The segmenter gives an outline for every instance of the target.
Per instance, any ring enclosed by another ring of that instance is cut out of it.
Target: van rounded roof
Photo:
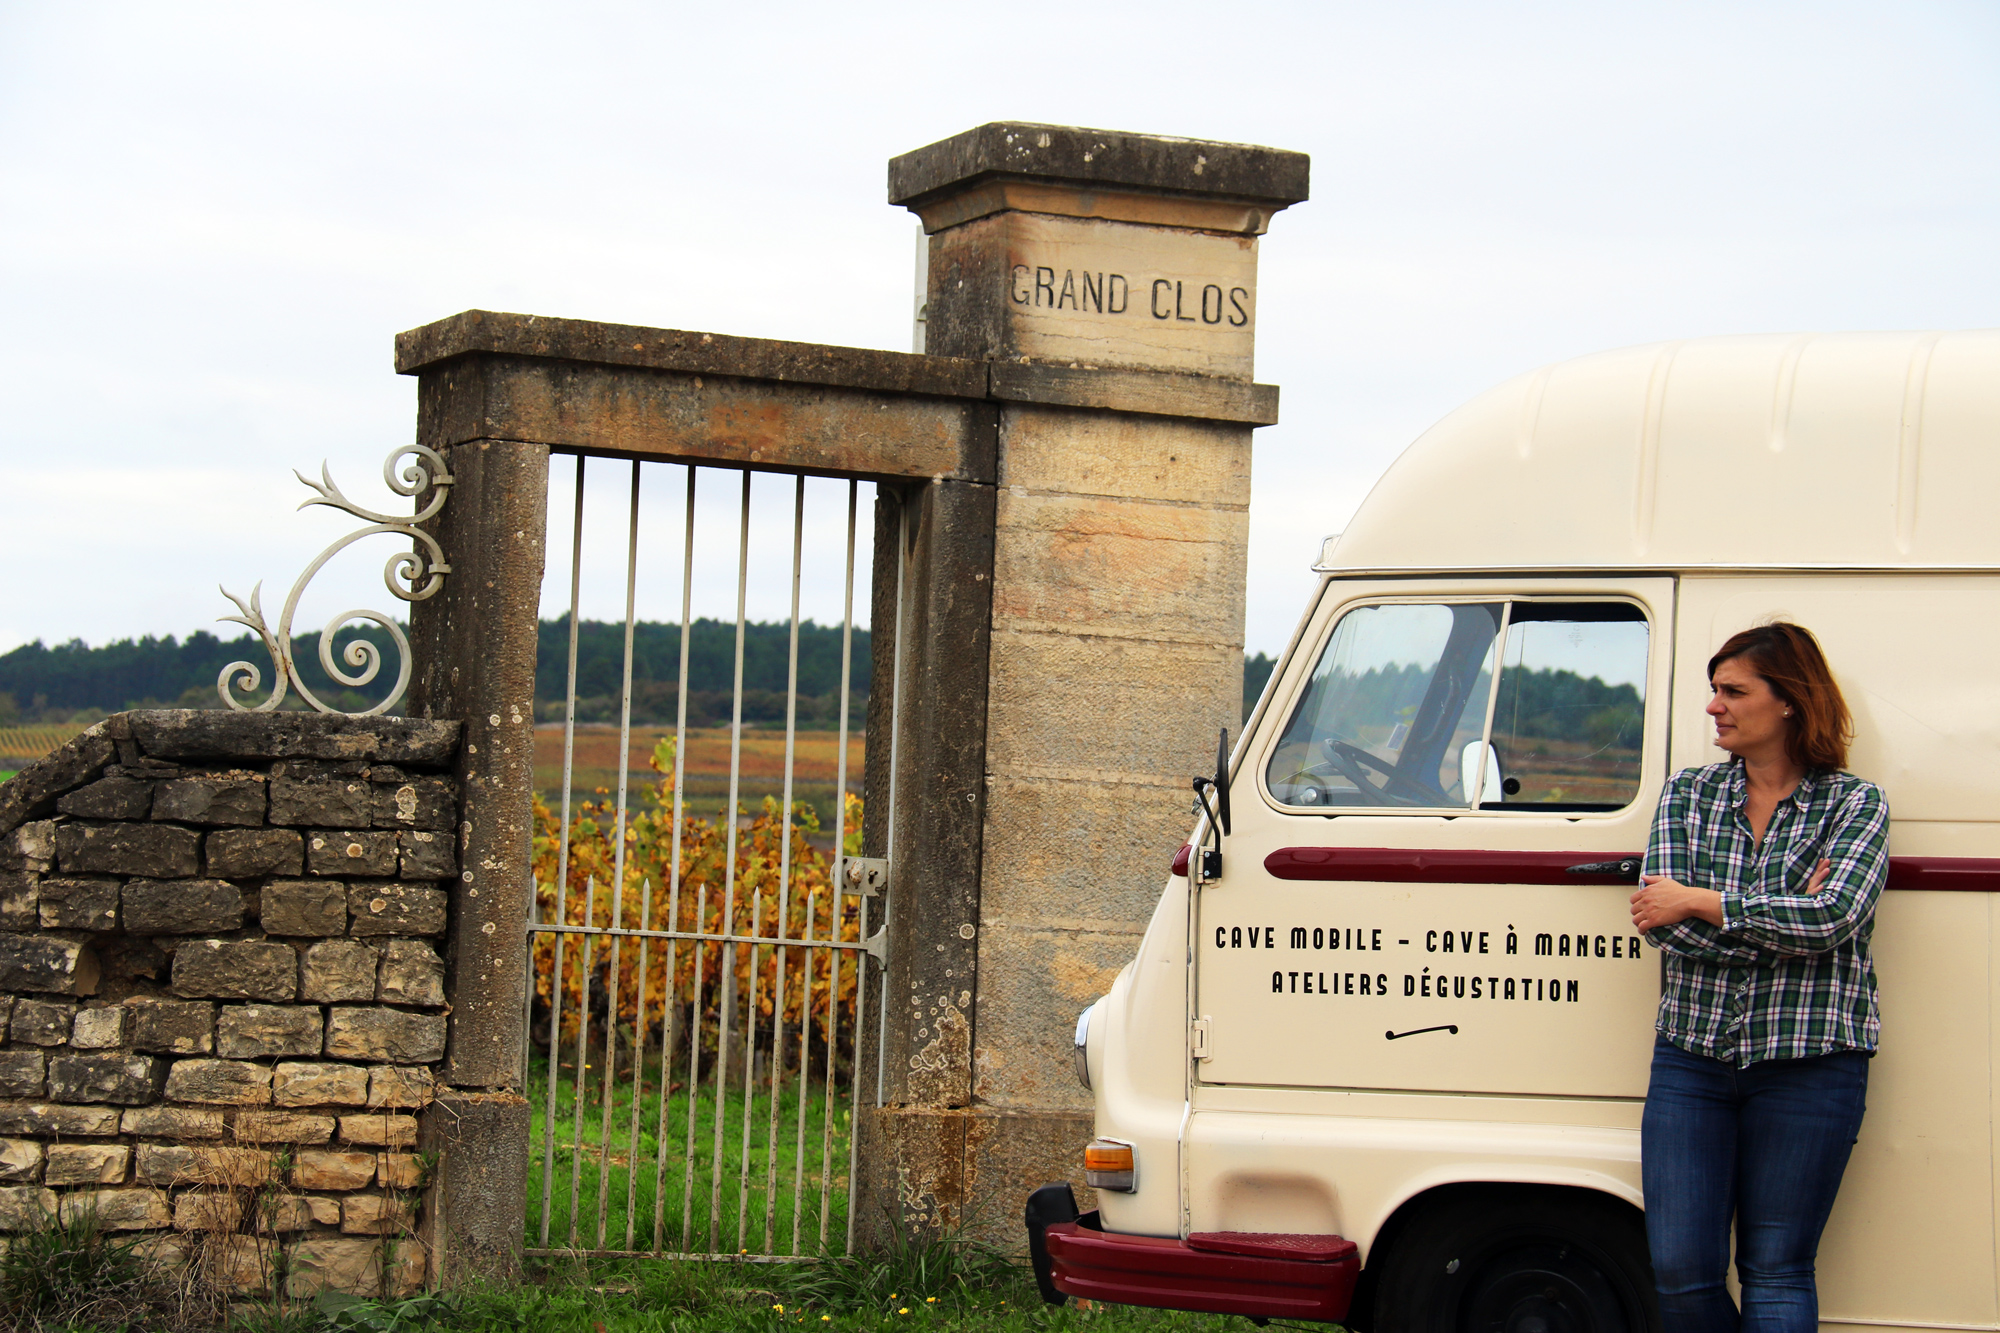
[[[1556,363],[1502,384],[1456,410],[1416,440],[1379,480],[1342,535],[1329,539],[1317,568],[1326,572],[1537,569],[1838,568],[2000,568],[2000,330],[1710,337],[1623,349]]]

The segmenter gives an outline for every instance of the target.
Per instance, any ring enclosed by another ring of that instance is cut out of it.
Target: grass
[[[551,1191],[544,1190],[549,1082],[546,1058],[538,1058],[531,1069],[529,1094],[533,1113],[528,1208],[529,1248],[721,1254],[793,1254],[845,1249],[849,1107],[838,1088],[830,1108],[821,1081],[801,1093],[795,1070],[781,1077],[774,1123],[768,1071],[760,1074],[746,1099],[739,1063],[720,1100],[720,1164],[717,1160],[718,1109],[713,1070],[704,1062],[700,1087],[690,1094],[679,1071],[662,1113],[658,1062],[649,1064],[639,1097],[629,1067],[620,1067],[612,1089],[607,1131],[600,1044],[583,1076],[581,1133],[577,1119],[579,1087],[570,1058],[558,1060]],[[829,1186],[824,1214],[821,1205],[822,1180]],[[547,1206],[547,1241],[541,1227]]]

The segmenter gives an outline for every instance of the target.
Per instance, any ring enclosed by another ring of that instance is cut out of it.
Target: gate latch
[[[888,875],[888,860],[883,858],[849,857],[844,860],[844,891],[850,894],[869,897],[878,896],[886,890]]]
[[[1206,1060],[1211,1058],[1210,1039],[1211,1018],[1205,1016],[1193,1021],[1191,1028],[1191,1057],[1196,1060]]]

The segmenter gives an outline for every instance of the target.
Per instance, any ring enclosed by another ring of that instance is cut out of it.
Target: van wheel
[[[1376,1289],[1373,1326],[1378,1333],[1659,1333],[1660,1324],[1641,1215],[1623,1203],[1584,1191],[1487,1189],[1452,1190],[1409,1221],[1386,1258]]]

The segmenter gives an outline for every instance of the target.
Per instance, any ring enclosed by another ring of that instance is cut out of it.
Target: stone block
[[[397,833],[389,830],[362,831],[315,831],[307,834],[307,873],[326,876],[388,878],[396,875],[398,863]]]
[[[259,1187],[274,1180],[276,1171],[275,1155],[265,1150],[228,1147],[141,1144],[136,1151],[135,1180],[164,1186]]]
[[[1173,419],[1157,416],[1041,405],[1013,409],[1002,416],[999,485],[1031,491],[1241,508],[1250,504],[1252,428],[1244,424]]]
[[[377,1181],[382,1188],[393,1190],[415,1190],[425,1183],[425,1171],[419,1155],[410,1153],[386,1153],[381,1155],[378,1162]]]
[[[224,1118],[221,1112],[161,1106],[127,1109],[120,1120],[124,1134],[149,1136],[181,1140],[192,1139],[219,1139],[224,1131]]]
[[[974,1062],[974,1092],[981,1102],[1005,1108],[1074,1109],[1088,1112],[1091,1096],[1058,1061],[1073,1052],[1076,1014],[1106,991],[1137,949],[1142,923],[1134,923],[1127,932],[1086,932],[1063,929],[989,925],[981,936],[977,1038]]]
[[[17,999],[10,1023],[10,1033],[13,1041],[45,1047],[61,1046],[69,1040],[77,1008],[74,1002],[23,999]]]
[[[60,1204],[62,1220],[66,1223],[94,1218],[98,1227],[111,1231],[155,1230],[171,1225],[173,1218],[165,1193],[147,1187],[74,1192],[63,1195]]]
[[[0,870],[46,874],[54,867],[56,855],[56,822],[51,820],[38,820],[22,824],[0,840]]]
[[[1040,924],[1059,929],[1137,931],[1151,918],[1174,852],[1190,831],[1189,794],[1186,783],[1084,782],[1035,777],[995,776],[988,780],[979,908],[983,920]],[[1214,732],[1209,733],[1207,764],[1213,765]]]
[[[390,881],[354,882],[348,885],[348,902],[351,919],[350,932],[356,936],[432,936],[442,934],[446,924],[446,891],[425,885]]]
[[[1240,647],[1088,637],[1072,634],[1018,633],[996,629],[991,637],[987,771],[997,776],[1071,780],[1075,782],[1169,783],[1186,793],[1188,777],[1212,770],[1218,728],[1239,726],[1240,702],[1234,689],[1195,688],[1199,681],[1240,680]]]
[[[304,1196],[313,1222],[320,1226],[338,1226],[340,1219],[340,1204],[338,1198],[315,1195]]]
[[[185,1273],[188,1263],[187,1246],[182,1238],[168,1233],[162,1233],[136,1241],[131,1252],[157,1281],[175,1282]]]
[[[388,1109],[420,1109],[430,1104],[434,1097],[435,1079],[430,1068],[379,1066],[370,1071],[370,1081],[367,1105],[371,1110]]]
[[[71,1045],[81,1050],[104,1050],[124,1045],[128,1024],[129,1008],[122,1006],[79,1009],[72,1024]]]
[[[147,755],[162,759],[243,761],[259,759],[349,761],[376,761],[436,767],[445,764],[455,752],[460,723],[378,716],[363,718],[287,712],[256,713],[204,708],[200,710],[136,710],[127,714],[132,736]]]
[[[284,1062],[275,1066],[273,1086],[275,1104],[284,1107],[319,1106],[369,1106],[370,1070],[343,1064]]]
[[[57,802],[57,810],[64,814],[87,819],[126,821],[147,819],[152,802],[154,784],[122,776],[108,776],[63,795]]]
[[[313,1236],[300,1242],[291,1253],[292,1266],[286,1282],[287,1293],[294,1298],[309,1298],[324,1292],[340,1292],[370,1296],[407,1297],[421,1288],[426,1278],[427,1260],[421,1245],[408,1241]]]
[[[296,1188],[344,1191],[366,1188],[372,1180],[376,1167],[376,1160],[373,1154],[362,1152],[301,1151],[292,1170],[292,1183]]]
[[[266,779],[260,774],[240,770],[193,775],[162,783],[154,794],[151,818],[203,825],[262,826],[266,807]]]
[[[992,616],[994,628],[1138,639],[1174,646],[1188,642],[1237,645],[1240,654],[1245,601],[1248,517],[1243,509],[1193,507],[1104,498],[1018,493],[1003,488],[997,497]]]
[[[0,1052],[0,1096],[23,1098],[40,1098],[44,1093],[44,1081],[46,1070],[46,1057],[42,1051],[10,1051]]]
[[[379,969],[378,1000],[393,1004],[439,1007],[444,1004],[444,964],[430,944],[420,940],[391,939],[384,944]]]
[[[185,997],[209,997],[225,999],[291,1000],[297,993],[298,957],[289,945],[260,941],[201,940],[184,943],[175,950],[171,981],[176,994]]]
[[[417,1123],[414,1116],[392,1114],[343,1116],[339,1118],[340,1136],[343,1141],[353,1145],[380,1148],[408,1148],[416,1145]]]
[[[107,874],[161,878],[188,878],[198,873],[201,835],[193,830],[171,825],[144,823],[116,823],[96,824],[72,823],[59,826],[56,836],[57,863],[65,874]]]
[[[106,1103],[116,1105],[142,1105],[157,1099],[165,1074],[165,1061],[150,1055],[131,1055],[114,1051],[56,1056],[49,1061],[48,1084],[50,1100],[60,1103]]]
[[[293,1195],[274,1195],[262,1200],[258,1216],[253,1220],[256,1232],[263,1234],[293,1233],[310,1229],[315,1220],[313,1209],[305,1197]]]
[[[29,1186],[0,1187],[0,1231],[15,1232],[38,1230],[51,1218],[57,1216],[57,1196],[53,1190]]]
[[[100,977],[100,967],[95,953],[87,944],[50,936],[21,934],[0,934],[0,990],[19,992],[41,992],[84,996],[96,993]]]
[[[180,1055],[199,1055],[213,1053],[216,1005],[208,1002],[139,998],[126,1002],[131,1014],[132,1044],[138,1051]]]
[[[299,875],[303,869],[303,836],[297,829],[283,828],[236,829],[214,830],[206,835],[204,846],[207,874],[237,880],[279,875]]]
[[[59,930],[114,931],[118,929],[119,879],[98,876],[53,876],[41,880],[38,901],[39,923],[43,929]]]
[[[23,871],[0,871],[0,931],[33,931],[39,927],[39,887],[41,876],[35,872]]]
[[[336,936],[345,934],[347,927],[347,900],[345,883],[332,880],[276,880],[265,886],[260,896],[260,923],[266,934],[284,936]]]
[[[234,1192],[197,1190],[181,1194],[174,1202],[172,1224],[177,1231],[206,1231],[227,1233],[236,1231],[242,1220],[242,1203]]]
[[[171,1100],[211,1104],[262,1106],[270,1102],[272,1071],[267,1067],[246,1062],[211,1059],[188,1059],[175,1062],[169,1074],[165,1095]]]
[[[313,1006],[250,1005],[222,1007],[217,1024],[217,1054],[230,1059],[246,1059],[319,1054],[323,1043],[323,1022],[320,1010]]]
[[[282,777],[274,775],[269,784],[268,822],[275,826],[322,828],[365,827],[372,823],[373,787],[358,776],[344,778]]]
[[[28,1105],[0,1105],[0,1134],[20,1134],[43,1138],[112,1136],[119,1132],[119,1112],[115,1107],[78,1105],[62,1106],[44,1104]]]
[[[125,886],[123,897],[123,922],[128,933],[143,935],[217,933],[238,930],[245,920],[243,893],[233,885],[220,879],[197,879],[177,881],[134,879]]]
[[[305,951],[302,969],[301,999],[321,1003],[373,1000],[377,986],[378,951],[368,945],[342,940],[313,945]]]
[[[329,1141],[335,1128],[334,1117],[290,1112],[241,1112],[236,1119],[235,1131],[239,1141],[255,1143],[323,1144]]]
[[[9,995],[0,995],[0,1040],[4,1040],[11,1024],[11,1018],[16,1002],[16,997]]]
[[[344,1233],[354,1235],[400,1235],[413,1229],[416,1215],[416,1200],[396,1198],[377,1194],[354,1194],[343,1198],[341,1228]]]
[[[34,1140],[15,1138],[0,1138],[0,1181],[9,1184],[31,1183],[37,1179],[43,1158],[44,1146]]]
[[[444,1015],[416,1014],[390,1009],[370,1008],[337,1008],[332,1010],[324,1051],[329,1058],[359,1060],[382,1063],[427,1064],[443,1058],[446,1031]]]
[[[449,833],[412,829],[397,834],[400,853],[400,875],[407,880],[437,880],[457,877],[458,868],[453,839]]]
[[[273,1245],[251,1235],[210,1233],[203,1236],[198,1245],[197,1261],[203,1285],[238,1296],[262,1295],[268,1291],[273,1279]]]
[[[129,1148],[117,1145],[83,1144],[57,1144],[48,1146],[43,1181],[49,1185],[122,1184],[132,1155]]]
[[[375,786],[372,799],[374,825],[379,828],[407,828],[450,832],[457,823],[456,788],[450,779],[435,777],[424,777],[397,784]]]

